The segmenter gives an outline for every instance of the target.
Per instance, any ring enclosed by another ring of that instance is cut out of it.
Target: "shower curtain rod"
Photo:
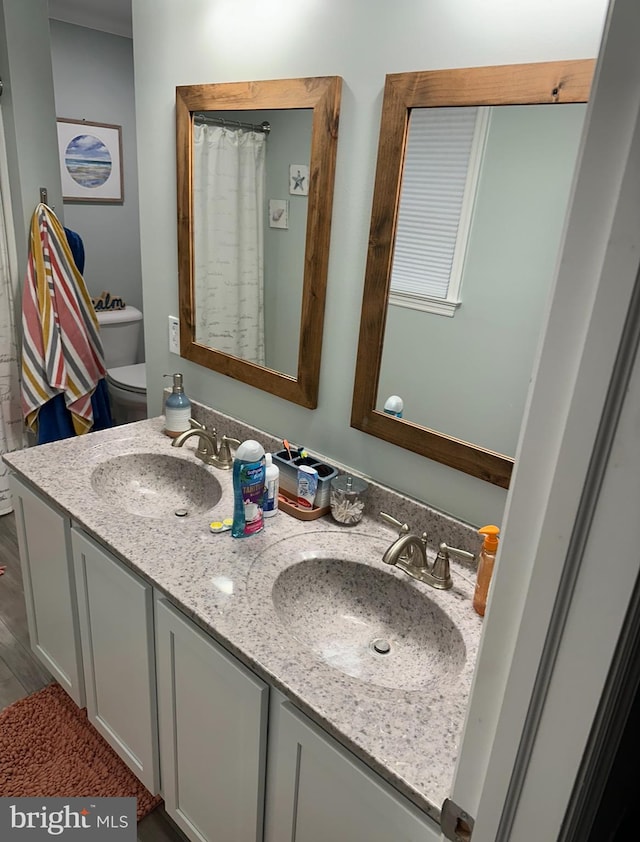
[[[196,122],[214,125],[236,127],[255,131],[259,132],[263,132],[268,135],[271,130],[270,124],[266,121],[260,124],[256,124],[228,119],[221,117],[214,117],[202,114],[196,113],[193,118]]]

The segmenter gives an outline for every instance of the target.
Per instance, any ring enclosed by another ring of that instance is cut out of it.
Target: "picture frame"
[[[67,202],[82,203],[123,203],[124,199],[121,126],[66,118],[57,118],[58,144],[63,200]]]
[[[309,192],[309,167],[304,164],[291,164],[289,168],[289,193],[295,195],[307,196]]]
[[[288,219],[289,211],[289,204],[288,200],[274,199],[270,199],[268,204],[269,210],[269,227],[283,229],[288,229],[289,225]]]

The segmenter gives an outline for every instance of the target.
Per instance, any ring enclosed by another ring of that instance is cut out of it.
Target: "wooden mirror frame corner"
[[[180,328],[180,354],[184,358],[307,408],[314,409],[317,405],[321,357],[339,116],[342,80],[339,76],[318,77],[180,86],[176,87],[177,207]],[[312,121],[308,203],[301,316],[296,377],[267,368],[197,343],[195,339],[195,310],[193,280],[193,116],[196,111],[232,111],[269,109],[313,109]]]
[[[352,405],[351,426],[364,432],[501,487],[508,488],[514,462],[513,458],[391,415],[376,409],[397,217],[410,112],[412,108],[455,106],[574,103],[587,102],[595,65],[594,59],[564,61],[391,74],[386,76],[384,91],[369,239]]]

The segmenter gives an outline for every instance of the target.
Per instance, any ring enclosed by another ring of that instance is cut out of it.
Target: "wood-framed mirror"
[[[309,409],[317,404],[342,79],[338,77],[303,78],[181,86],[176,87],[178,250],[180,325],[180,356]]]
[[[391,74],[385,83],[350,426],[504,488],[508,488],[523,410],[561,238],[595,62],[591,59]],[[492,442],[508,409],[511,414],[508,449]],[[428,289],[424,295],[422,271],[443,264],[444,294],[438,286],[440,279],[425,278]],[[452,229],[451,250],[442,257],[439,252],[447,224]],[[395,415],[386,398],[401,396],[403,415]],[[464,169],[448,172],[458,146]],[[518,358],[519,371],[503,372],[503,362]],[[455,201],[443,192],[456,183],[462,185]],[[473,114],[464,144],[460,139],[469,112]],[[427,244],[419,239],[425,229],[431,232]],[[510,192],[497,193],[498,182]],[[494,356],[482,357],[485,346]]]

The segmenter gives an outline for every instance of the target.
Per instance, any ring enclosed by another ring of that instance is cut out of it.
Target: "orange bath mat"
[[[0,792],[3,796],[24,797],[136,797],[138,822],[163,802],[160,796],[152,796],[89,722],[85,710],[79,709],[59,685],[54,683],[20,700],[0,712]]]

